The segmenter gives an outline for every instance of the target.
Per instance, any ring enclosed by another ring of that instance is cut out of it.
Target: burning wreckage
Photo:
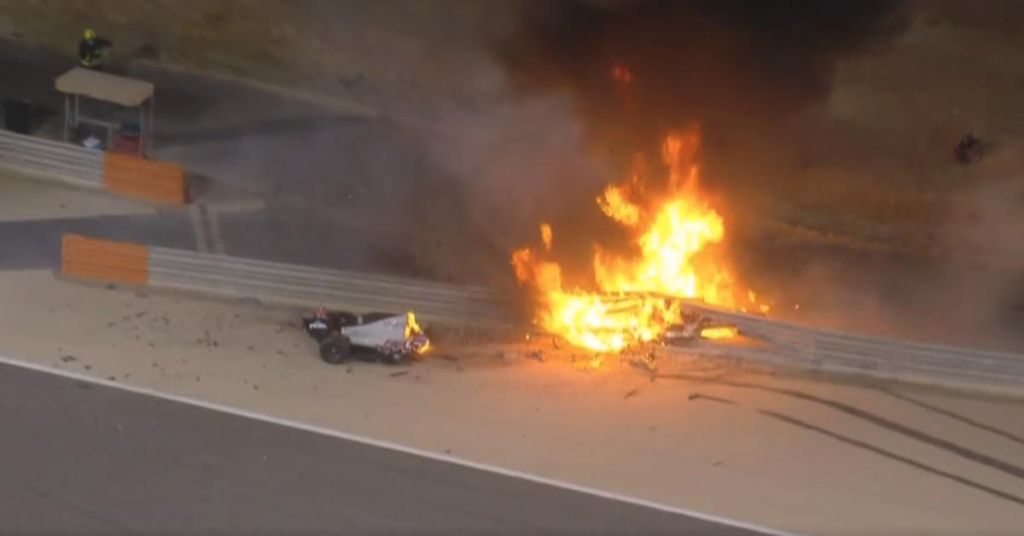
[[[702,313],[706,308],[693,306],[699,304],[732,311],[765,314],[771,309],[754,291],[741,285],[722,246],[725,236],[724,220],[701,191],[698,162],[699,131],[696,126],[668,135],[662,144],[662,157],[668,176],[650,181],[638,170],[625,183],[609,185],[595,201],[603,214],[625,229],[634,239],[631,250],[624,252],[594,245],[592,288],[570,287],[556,256],[553,226],[545,223],[540,225],[541,247],[515,250],[511,259],[518,281],[532,292],[536,306],[535,324],[546,331],[561,337],[573,345],[596,352],[616,352],[650,342],[677,343],[703,339],[728,340],[738,335],[738,329]]]
[[[766,314],[771,308],[752,290],[741,284],[722,245],[725,238],[725,221],[702,193],[696,156],[699,145],[699,132],[696,127],[668,135],[662,146],[662,157],[668,172],[663,180],[649,181],[638,171],[625,183],[609,185],[595,201],[603,214],[628,231],[634,240],[629,251],[619,251],[594,245],[592,288],[570,287],[556,256],[554,228],[546,223],[540,225],[541,247],[515,250],[511,259],[517,280],[533,294],[536,325],[574,346],[597,353],[615,353],[653,343],[680,345],[706,340],[731,340],[741,335],[735,325],[718,320],[713,310]],[[430,344],[412,313],[359,315],[320,309],[315,317],[303,319],[305,331],[318,342],[322,360],[336,364],[357,356],[353,349],[370,350],[362,354],[393,363],[426,351]]]

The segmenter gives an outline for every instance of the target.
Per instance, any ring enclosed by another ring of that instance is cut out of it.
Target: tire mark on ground
[[[954,412],[902,394],[881,387],[880,391],[885,394],[926,410],[942,415],[957,421],[999,436],[1024,446],[1024,438],[987,424],[974,420],[970,418]]]
[[[754,383],[725,380],[713,380],[717,383],[740,388],[755,389],[791,397],[800,400],[816,403],[918,441],[940,449],[965,459],[978,463],[1020,479],[1024,481],[1024,468],[993,457],[945,439],[934,436],[851,405],[790,389],[770,387]],[[708,381],[707,379],[683,374],[666,374],[657,376],[657,378]]]
[[[758,410],[760,414],[801,428],[821,434],[839,441],[877,454],[892,460],[953,481],[1024,507],[1024,498],[1007,493],[972,480],[923,463],[913,459],[865,442],[838,433],[774,411],[766,410]]]

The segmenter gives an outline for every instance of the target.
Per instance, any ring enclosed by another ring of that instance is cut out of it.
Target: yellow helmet
[[[97,37],[95,30],[88,28],[84,30],[83,34],[85,39],[89,40],[94,39]]]

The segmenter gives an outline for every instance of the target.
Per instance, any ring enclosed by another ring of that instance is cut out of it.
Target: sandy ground
[[[2,355],[377,438],[774,527],[816,534],[945,533],[1012,534],[1024,521],[1024,404],[1005,401],[963,399],[944,394],[894,391],[905,400],[872,388],[840,385],[748,372],[712,362],[661,356],[658,377],[611,357],[595,368],[582,356],[573,364],[571,352],[553,350],[549,341],[534,341],[534,346],[446,348],[443,342],[429,360],[402,369],[365,363],[334,367],[323,364],[289,313],[252,306],[57,281],[46,271],[5,272],[0,279],[0,351]],[[543,361],[530,357],[542,349]]]
[[[156,210],[153,205],[112,196],[104,193],[72,188],[67,186],[0,168],[0,221],[22,221],[88,217],[104,215],[132,215],[155,214]]]

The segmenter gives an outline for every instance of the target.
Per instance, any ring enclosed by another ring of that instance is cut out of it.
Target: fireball
[[[561,265],[550,258],[553,229],[548,223],[541,226],[543,252],[526,247],[513,253],[512,262],[517,279],[534,291],[538,304],[536,322],[547,331],[565,338],[570,344],[598,352],[620,351],[631,345],[658,340],[667,329],[682,319],[682,300],[696,300],[723,307],[740,308],[744,298],[757,307],[757,296],[751,291],[740,293],[732,270],[714,250],[726,237],[725,221],[701,194],[696,156],[700,136],[694,127],[685,132],[668,135],[662,147],[662,158],[669,174],[660,189],[647,184],[635,173],[628,182],[608,186],[596,201],[603,214],[632,233],[634,247],[627,253],[613,253],[597,244],[593,257],[594,289],[565,288]],[[703,334],[709,338],[727,338],[735,335],[735,331],[719,328]]]

